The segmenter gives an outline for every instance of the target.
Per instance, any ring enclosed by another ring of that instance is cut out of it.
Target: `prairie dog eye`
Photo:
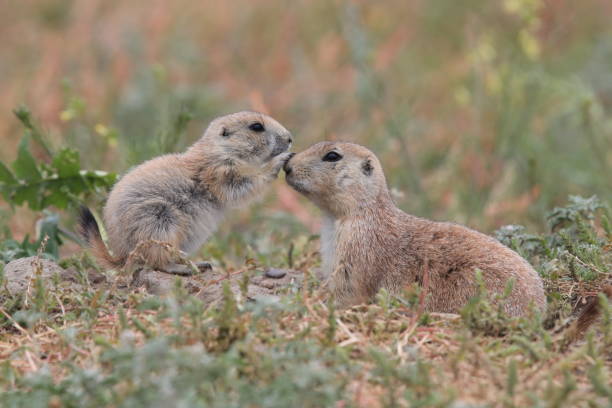
[[[249,125],[249,129],[256,132],[261,132],[265,131],[265,128],[262,123],[258,122],[255,122]]]
[[[322,159],[323,161],[334,162],[338,161],[342,159],[342,156],[338,153],[333,151],[329,151]]]

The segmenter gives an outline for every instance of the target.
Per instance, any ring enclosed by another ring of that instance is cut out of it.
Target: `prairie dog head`
[[[383,171],[379,161],[371,151],[362,146],[353,143],[331,142],[321,142],[291,157],[285,164],[286,180],[289,185],[312,201],[325,212],[337,217],[358,212],[363,209],[374,207],[381,198],[387,200],[389,196]]]
[[[208,152],[213,153],[214,157],[230,165],[251,165],[256,167],[267,163],[288,150],[292,144],[292,134],[274,119],[267,115],[261,113],[248,111],[239,112],[219,117],[212,121],[197,145]]]

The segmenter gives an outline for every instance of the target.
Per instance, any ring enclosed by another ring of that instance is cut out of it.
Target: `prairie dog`
[[[445,222],[435,222],[407,214],[396,207],[390,196],[381,164],[374,154],[362,146],[350,143],[321,142],[290,158],[284,165],[288,184],[314,202],[324,213],[321,240],[322,268],[332,292],[341,306],[348,306],[370,300],[382,287],[393,293],[400,293],[406,286],[415,282],[422,286],[427,285],[425,310],[433,312],[457,312],[479,290],[474,271],[481,270],[484,285],[490,294],[502,294],[510,279],[515,281],[509,297],[501,304],[507,315],[518,316],[527,313],[531,305],[542,311],[546,308],[546,299],[541,278],[525,259],[493,238],[463,226]]]
[[[141,241],[155,240],[165,242],[187,253],[193,253],[212,235],[219,225],[228,209],[243,205],[258,195],[278,174],[284,163],[291,154],[286,151],[292,146],[292,134],[278,122],[269,116],[256,112],[244,111],[217,118],[211,122],[201,138],[183,153],[163,155],[143,163],[126,173],[113,188],[104,209],[104,221],[107,229],[110,254],[101,238],[97,223],[89,210],[83,209],[80,216],[81,233],[97,258],[110,268],[122,267],[130,254]],[[186,269],[171,263],[169,252],[158,246],[143,249],[148,266],[168,272],[183,273]]]

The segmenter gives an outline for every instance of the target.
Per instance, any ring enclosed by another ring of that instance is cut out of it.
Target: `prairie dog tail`
[[[564,342],[563,346],[567,347],[570,344],[577,340],[580,340],[585,334],[589,328],[597,319],[601,314],[601,306],[598,295],[589,299],[587,304],[580,313],[576,319],[567,329],[564,334]],[[605,295],[608,299],[612,299],[612,285],[608,284],[603,287],[601,293]]]
[[[118,267],[123,266],[123,262],[110,254],[102,238],[97,221],[91,211],[86,206],[81,206],[78,217],[79,227],[79,232],[89,248],[102,266],[108,269],[115,269]]]

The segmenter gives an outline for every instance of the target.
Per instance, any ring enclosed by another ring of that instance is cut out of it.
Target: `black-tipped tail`
[[[97,222],[92,212],[85,206],[81,206],[79,209],[79,216],[78,220],[79,224],[79,232],[87,245],[91,246],[92,242],[92,236],[99,236],[101,240],[101,235],[99,227]]]
[[[79,210],[78,222],[79,224],[79,232],[81,236],[94,255],[100,262],[105,267],[109,269],[113,269],[122,265],[121,261],[113,257],[109,252],[102,238],[98,224],[92,212],[86,206],[81,206]]]

